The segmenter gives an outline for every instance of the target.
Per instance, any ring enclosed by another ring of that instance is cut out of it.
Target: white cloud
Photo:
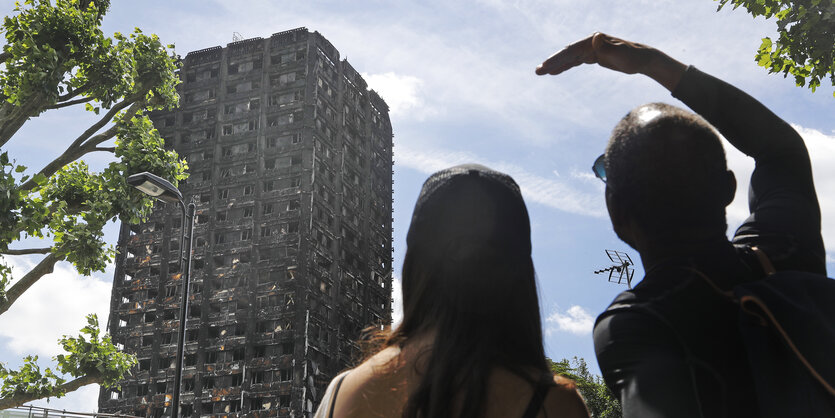
[[[395,160],[397,165],[414,169],[427,174],[452,166],[465,163],[479,163],[512,176],[519,185],[526,200],[571,213],[602,218],[606,216],[606,211],[603,206],[602,193],[599,186],[592,191],[587,191],[585,186],[580,186],[587,180],[583,175],[571,176],[581,179],[580,183],[536,174],[514,164],[500,161],[491,161],[474,154],[467,152],[434,149],[434,150],[425,149],[420,151],[408,145],[399,144],[395,149]]]
[[[400,278],[394,276],[392,286],[392,296],[393,300],[392,305],[393,312],[392,313],[392,329],[393,329],[400,325],[403,318],[403,308],[402,285]]]
[[[737,150],[723,137],[723,146],[726,152],[728,168],[733,171],[737,181],[737,188],[734,200],[727,208],[727,218],[729,229],[731,235],[735,230],[749,215],[748,202],[748,193],[749,181],[754,168],[754,160]]]
[[[570,173],[571,177],[585,182],[596,184],[601,184],[601,181],[589,170],[584,170],[572,169]]]
[[[578,305],[573,305],[563,313],[557,310],[546,318],[546,334],[551,334],[558,331],[562,331],[581,336],[590,334],[594,324],[594,317],[585,309]]]
[[[429,115],[435,113],[433,109],[426,106],[423,99],[421,89],[423,84],[422,80],[416,77],[407,75],[400,75],[393,72],[385,72],[387,73],[376,74],[362,73],[362,77],[368,84],[369,88],[375,90],[386,102],[390,109],[391,117],[410,118],[420,120]]]
[[[108,316],[111,290],[111,283],[98,277],[82,277],[66,263],[60,263],[55,266],[54,272],[43,277],[25,292],[0,319],[0,335],[8,339],[3,349],[19,355],[36,354],[47,360],[62,351],[57,342],[62,335],[77,335],[80,329],[86,325],[85,316],[90,313],[97,313],[101,328],[105,329]],[[4,259],[13,268],[13,277],[20,278],[36,263],[24,256]],[[108,269],[102,276],[112,277],[112,269]]]

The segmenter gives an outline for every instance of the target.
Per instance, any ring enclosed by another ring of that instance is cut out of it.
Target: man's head
[[[726,228],[724,208],[733,200],[736,184],[733,175],[727,169],[724,151],[718,136],[711,126],[699,116],[673,106],[661,103],[653,103],[638,107],[625,116],[614,129],[606,150],[607,204],[615,231],[625,241],[634,247],[633,229],[638,229],[643,235],[673,234],[679,229],[696,228]]]

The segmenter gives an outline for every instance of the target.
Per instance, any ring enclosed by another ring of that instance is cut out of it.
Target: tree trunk
[[[48,253],[34,268],[24,275],[24,277],[15,283],[6,293],[6,299],[0,303],[0,314],[6,312],[17,299],[27,290],[43,276],[52,272],[55,264],[60,260],[54,253]],[[0,407],[0,411],[4,408]]]
[[[87,385],[101,382],[101,374],[94,374],[80,377],[56,387],[51,394],[43,396],[34,395],[25,393],[0,399],[0,410],[11,408],[23,405],[24,403],[48,397],[59,397],[54,394],[62,393],[65,394],[76,390]]]

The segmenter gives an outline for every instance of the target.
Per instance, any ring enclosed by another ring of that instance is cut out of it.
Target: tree
[[[820,84],[821,80],[828,77],[835,87],[835,20],[835,3],[831,0],[719,0],[719,10],[730,2],[735,10],[739,6],[745,7],[754,17],[763,16],[767,19],[777,17],[778,37],[776,41],[768,37],[764,38],[756,54],[757,65],[768,69],[770,73],[782,73],[785,77],[791,74],[795,79],[796,84],[801,87],[807,85],[813,92]]]
[[[562,375],[574,380],[589,409],[590,414],[594,418],[622,418],[622,412],[621,405],[609,388],[605,384],[600,376],[595,375],[589,372],[586,362],[583,358],[574,357],[571,361],[564,359],[558,362],[549,359],[552,371],[556,374]]]
[[[186,165],[175,152],[166,150],[160,136],[144,112],[175,106],[178,100],[175,88],[178,82],[173,46],[162,44],[156,35],[145,35],[138,28],[128,36],[118,33],[106,38],[100,29],[102,19],[111,4],[109,0],[27,0],[14,6],[16,15],[4,18],[1,29],[6,41],[0,54],[0,147],[6,144],[29,119],[50,110],[82,105],[99,119],[75,138],[67,138],[68,145],[56,159],[34,172],[17,163],[5,152],[0,152],[0,255],[42,255],[36,266],[13,283],[9,266],[0,261],[0,314],[6,312],[25,291],[50,272],[58,261],[70,262],[81,275],[103,270],[114,254],[113,247],[104,241],[103,226],[116,218],[133,223],[146,219],[154,205],[152,201],[125,183],[127,175],[144,171],[152,172],[174,183],[186,178]],[[20,370],[9,370],[0,363],[0,410],[45,397],[59,397],[86,384],[97,383],[111,387],[126,374],[136,361],[134,357],[118,351],[106,334],[102,336],[96,316],[92,315],[78,337],[64,337],[59,342],[66,353],[54,358],[57,371],[72,378],[68,381],[48,368],[41,370],[36,356],[26,357]],[[80,158],[92,152],[113,153],[115,161],[99,172],[92,171]],[[38,248],[19,248],[21,239],[35,237],[48,244]]]

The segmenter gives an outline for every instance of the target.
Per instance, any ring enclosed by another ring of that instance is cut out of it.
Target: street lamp
[[[180,315],[178,334],[176,363],[174,383],[172,398],[172,418],[178,418],[183,356],[184,352],[184,342],[188,304],[190,268],[191,268],[193,236],[194,220],[197,206],[192,202],[186,206],[180,191],[167,180],[148,172],[143,172],[127,177],[127,183],[149,196],[166,203],[179,203],[182,210],[181,244],[180,265],[182,273],[182,283]],[[188,230],[185,228],[188,220]]]

